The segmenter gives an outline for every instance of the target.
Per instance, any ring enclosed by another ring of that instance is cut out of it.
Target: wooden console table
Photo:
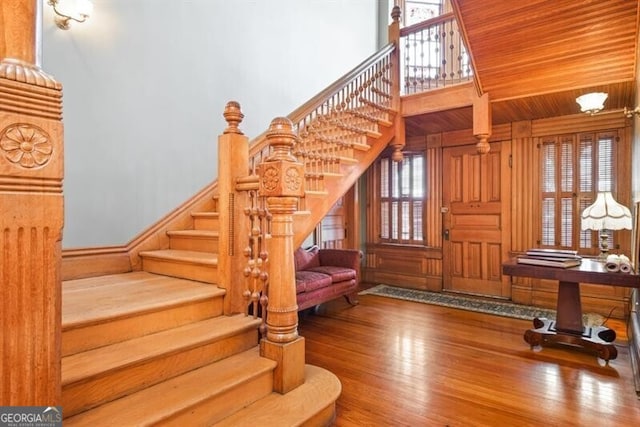
[[[580,283],[590,283],[617,286],[640,288],[640,276],[636,274],[614,273],[607,272],[603,263],[590,259],[583,259],[580,266],[569,268],[564,268],[537,266],[517,263],[517,259],[513,258],[502,264],[503,274],[514,276],[528,277],[541,279],[558,280],[559,284],[556,313],[556,321],[536,318],[532,321],[535,328],[525,331],[524,340],[533,347],[551,343],[563,343],[581,347],[593,351],[601,358],[607,362],[617,357],[617,349],[612,343],[616,337],[615,331],[603,326],[593,327],[583,327],[580,293]]]

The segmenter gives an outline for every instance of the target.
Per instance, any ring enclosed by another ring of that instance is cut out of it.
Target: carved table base
[[[604,263],[594,259],[584,258],[579,266],[568,268],[547,267],[517,263],[517,258],[513,258],[503,263],[503,274],[515,276],[558,281],[558,293],[556,309],[556,321],[534,318],[534,328],[526,331],[524,335],[525,341],[533,347],[556,343],[564,344],[570,347],[583,348],[594,353],[607,362],[617,358],[617,350],[613,343],[616,337],[615,331],[603,326],[589,327],[585,328],[583,324],[580,291],[580,283],[589,283],[636,288],[640,288],[640,275],[634,273],[626,274],[607,272]]]
[[[608,364],[609,360],[617,359],[617,350],[613,342],[616,336],[615,331],[603,326],[589,327],[583,328],[583,333],[568,332],[562,331],[556,328],[556,321],[544,318],[535,318],[533,321],[534,329],[527,330],[524,335],[524,340],[531,345],[532,349],[537,346],[543,346],[547,344],[567,344],[573,346],[581,347],[594,353]]]

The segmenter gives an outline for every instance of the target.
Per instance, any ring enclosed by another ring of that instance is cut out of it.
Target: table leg
[[[557,301],[557,316],[555,328],[559,331],[571,334],[582,335],[584,331],[582,319],[582,313],[579,283],[559,281],[559,285]]]

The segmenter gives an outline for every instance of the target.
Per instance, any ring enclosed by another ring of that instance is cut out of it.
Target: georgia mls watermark
[[[62,427],[62,408],[59,406],[55,407],[51,406],[0,406],[0,427]]]

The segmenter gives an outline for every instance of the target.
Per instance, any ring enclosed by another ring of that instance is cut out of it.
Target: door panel
[[[443,189],[443,205],[445,209],[443,224],[450,239],[443,241],[443,288],[450,291],[506,298],[510,298],[510,286],[508,278],[501,275],[501,263],[508,258],[508,242],[507,229],[510,198],[509,142],[502,143],[492,143],[490,153],[483,155],[478,154],[474,146],[446,148],[443,151],[443,182],[447,183]]]

